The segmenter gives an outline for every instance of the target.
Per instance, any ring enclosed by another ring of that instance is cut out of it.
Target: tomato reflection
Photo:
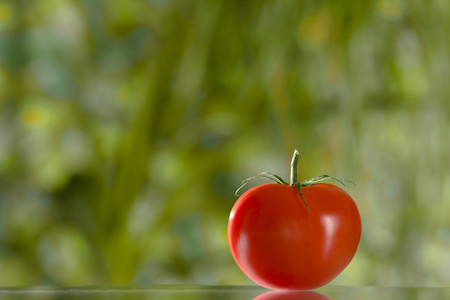
[[[322,294],[314,291],[271,291],[266,293],[265,293],[253,299],[254,300],[329,300],[331,299]]]

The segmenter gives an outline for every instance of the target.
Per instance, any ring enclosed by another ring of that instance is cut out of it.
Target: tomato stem
[[[239,191],[250,181],[255,179],[259,177],[264,177],[274,181],[279,184],[286,185],[288,185],[289,184],[282,179],[282,178],[275,174],[268,172],[262,172],[250,178],[248,178],[243,181],[241,186],[236,190],[235,195],[238,196]]]
[[[301,185],[298,181],[298,176],[297,171],[299,156],[300,155],[298,150],[296,149],[295,148],[294,153],[291,161],[290,178],[290,186],[295,186],[304,203],[306,207],[308,212],[309,212],[309,207],[301,192]]]
[[[263,172],[256,175],[250,178],[245,179],[242,184],[235,193],[238,197],[238,192],[250,181],[260,177],[264,177],[269,179],[279,184],[286,185],[295,186],[304,203],[306,207],[308,212],[310,211],[309,207],[305,199],[302,194],[301,189],[303,187],[307,187],[318,183],[325,180],[335,180],[339,182],[345,186],[344,181],[352,183],[356,185],[354,182],[348,180],[330,176],[328,175],[321,175],[308,180],[302,182],[298,182],[298,175],[297,173],[299,157],[299,152],[296,148],[291,161],[290,172],[290,182],[289,184],[285,181],[279,176],[275,174],[268,172]]]
[[[306,180],[300,183],[301,188],[302,187],[305,187],[317,184],[322,181],[327,180],[333,180],[337,181],[343,185],[346,186],[345,182],[343,181],[351,183],[354,185],[357,185],[354,182],[349,180],[335,177],[327,175],[322,175]]]
[[[291,162],[290,175],[290,184],[291,186],[295,186],[298,182],[297,172],[297,168],[299,156],[299,153],[297,149],[295,149],[294,152]]]

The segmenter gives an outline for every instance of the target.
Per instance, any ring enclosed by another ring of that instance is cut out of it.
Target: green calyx
[[[260,177],[264,177],[269,179],[279,184],[293,186],[295,186],[304,203],[306,207],[309,213],[309,207],[303,195],[302,196],[301,188],[311,186],[321,182],[322,181],[332,179],[330,180],[335,180],[345,186],[344,182],[349,182],[355,184],[354,182],[348,180],[330,176],[328,175],[321,175],[298,183],[297,168],[298,164],[299,154],[298,150],[295,150],[291,161],[290,172],[290,183],[288,183],[279,176],[275,174],[268,172],[262,172],[250,178],[245,179],[235,193],[238,197],[238,192],[250,181]]]

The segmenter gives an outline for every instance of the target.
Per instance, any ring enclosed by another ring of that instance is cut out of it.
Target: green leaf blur
[[[350,266],[332,283],[344,285],[447,285],[450,280],[450,149],[447,142],[450,135],[450,55],[450,2],[445,0],[291,1],[66,0],[0,1],[0,286],[57,284],[68,285],[112,284],[252,284],[235,264],[229,252],[226,236],[228,215],[236,199],[234,193],[242,180],[265,170],[288,178],[290,156],[295,148],[300,149],[300,181],[325,173],[357,182],[357,186],[345,187],[359,205],[363,222],[363,234],[359,250]]]

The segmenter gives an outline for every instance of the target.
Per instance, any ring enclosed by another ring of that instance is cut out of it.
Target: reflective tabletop
[[[192,285],[156,285],[152,286],[130,287],[115,286],[101,287],[33,287],[9,288],[0,288],[0,300],[7,299],[128,299],[158,299],[162,300],[183,299],[214,299],[223,300],[227,299],[258,300],[284,300],[288,299],[307,300],[321,300],[360,299],[369,300],[373,299],[412,300],[450,299],[450,288],[420,287],[359,287],[337,286],[326,286],[313,291],[273,291],[257,286],[214,286]]]

